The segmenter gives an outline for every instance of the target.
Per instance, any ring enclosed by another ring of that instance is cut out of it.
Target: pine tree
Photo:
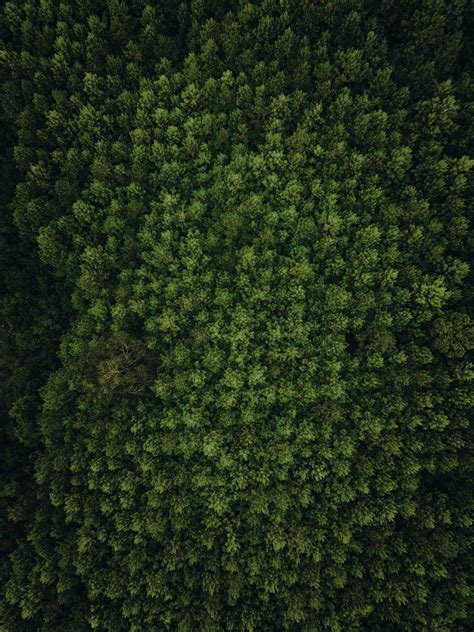
[[[2,627],[9,631],[278,630],[463,630],[472,625],[472,481],[470,412],[472,405],[470,248],[472,67],[469,32],[473,14],[467,2],[258,1],[254,2],[62,2],[27,0],[2,6],[2,174],[7,185],[2,192],[1,408],[6,455],[2,473]]]

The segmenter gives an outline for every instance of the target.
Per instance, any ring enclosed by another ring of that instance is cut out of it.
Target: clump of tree
[[[259,0],[255,2],[184,0],[180,2],[15,0],[1,8],[2,88],[1,295],[1,402],[5,456],[2,466],[0,627],[10,632],[188,630],[272,631],[287,630],[461,631],[472,628],[472,368],[472,287],[469,264],[472,241],[472,8],[469,2]]]

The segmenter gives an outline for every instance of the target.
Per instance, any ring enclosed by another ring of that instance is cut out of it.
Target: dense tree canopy
[[[17,0],[1,3],[1,55],[0,412],[2,419],[0,629],[9,632],[279,631],[460,632],[474,628],[471,587],[473,567],[472,362],[472,280],[470,276],[474,103],[473,52],[474,12],[470,0],[193,0],[152,2],[145,0]]]

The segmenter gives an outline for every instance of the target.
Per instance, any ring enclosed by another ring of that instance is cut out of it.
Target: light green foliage
[[[2,10],[4,152],[1,165],[12,182],[2,195],[2,296],[0,309],[6,378],[0,392],[8,449],[2,484],[3,589],[0,610],[1,630],[195,631],[462,631],[472,627],[472,493],[471,431],[472,385],[469,263],[472,150],[466,139],[473,99],[468,2],[286,0],[149,2],[27,0],[5,3]]]

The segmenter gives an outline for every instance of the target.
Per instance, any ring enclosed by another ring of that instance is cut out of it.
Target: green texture
[[[473,54],[474,10],[470,0],[281,0],[231,1],[20,0],[1,3],[0,42],[1,122],[0,263],[0,405],[2,446],[0,496],[0,632],[220,632],[466,632],[473,629],[472,358],[472,235],[474,96]]]

